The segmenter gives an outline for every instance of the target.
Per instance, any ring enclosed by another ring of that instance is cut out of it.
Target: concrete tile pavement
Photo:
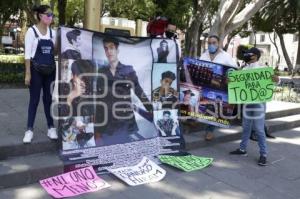
[[[300,138],[300,128],[284,131],[276,133],[277,139],[273,140],[268,140],[269,152],[269,167],[259,167],[256,162],[258,157],[258,147],[256,143],[251,141],[248,148],[248,157],[230,156],[228,153],[238,147],[238,141],[231,142],[207,147],[190,151],[194,155],[213,157],[214,161],[212,166],[201,171],[197,171],[186,173],[177,170],[164,165],[162,165],[167,171],[167,176],[161,182],[134,187],[130,187],[124,184],[114,177],[109,175],[100,176],[112,185],[112,187],[98,192],[83,195],[73,198],[84,199],[112,199],[116,198],[123,199],[151,199],[155,198],[172,199],[197,199],[201,198],[214,199],[222,199],[226,198],[231,199],[283,199],[300,199],[300,174],[299,170],[300,166],[299,154]],[[0,198],[11,199],[46,199],[51,198],[41,188],[38,184],[27,186],[0,190]]]

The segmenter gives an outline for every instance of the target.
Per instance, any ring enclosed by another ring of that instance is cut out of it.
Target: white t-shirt
[[[35,34],[32,28],[30,27],[27,31],[25,37],[25,59],[29,60],[30,59],[34,57],[37,47],[38,43],[38,39],[51,39],[50,36],[50,30],[48,27],[46,35],[42,35],[36,26],[37,25],[32,26],[34,27],[39,37],[40,38],[36,38]],[[56,32],[52,29],[51,28],[52,34],[52,40],[55,46],[56,40]]]
[[[213,60],[211,60],[208,50],[207,50],[201,55],[200,60],[202,60],[207,61],[224,65],[229,66],[236,68],[238,68],[236,63],[234,61],[230,54],[229,54],[226,52],[222,50],[221,49]]]
[[[249,63],[251,64],[246,64],[243,68],[243,70],[254,69],[258,68],[262,68],[263,67],[259,64],[258,60],[257,62]]]

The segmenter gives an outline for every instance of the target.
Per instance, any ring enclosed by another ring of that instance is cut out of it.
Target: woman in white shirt
[[[55,63],[54,56],[55,36],[55,32],[51,30],[50,25],[53,19],[53,13],[48,5],[41,5],[33,9],[36,13],[36,17],[38,20],[37,24],[29,28],[25,36],[25,64],[26,68],[25,79],[25,84],[29,86],[30,98],[28,112],[27,130],[23,139],[23,143],[31,143],[33,136],[33,127],[38,105],[39,103],[41,90],[43,89],[43,97],[44,111],[46,116],[48,128],[48,134],[47,134],[50,139],[57,139],[57,133],[54,127],[53,119],[50,113],[50,109],[52,101],[51,87],[52,83],[55,79]]]

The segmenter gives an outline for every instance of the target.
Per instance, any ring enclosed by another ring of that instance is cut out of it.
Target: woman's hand
[[[273,75],[272,77],[272,81],[276,83],[280,82],[279,81],[279,77],[277,75]]]
[[[30,73],[26,73],[25,76],[25,85],[29,86],[30,84],[31,78],[31,74]]]

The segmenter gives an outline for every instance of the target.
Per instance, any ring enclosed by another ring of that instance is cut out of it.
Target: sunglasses
[[[54,14],[52,13],[42,13],[48,17],[54,17]]]

